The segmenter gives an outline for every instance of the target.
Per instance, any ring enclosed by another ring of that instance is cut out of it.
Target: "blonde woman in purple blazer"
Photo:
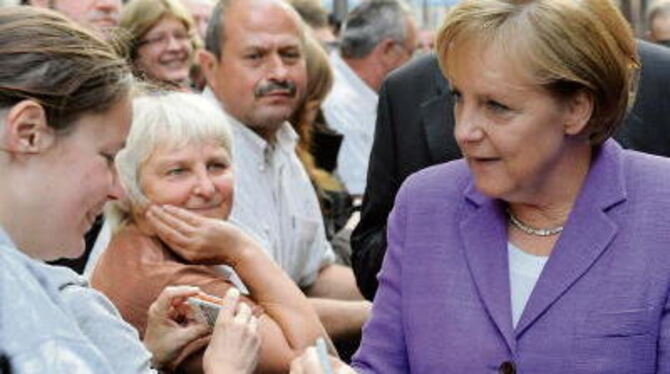
[[[610,0],[464,0],[449,12],[436,43],[441,66],[453,90],[457,140],[465,159],[426,169],[409,178],[400,191],[388,223],[388,248],[381,272],[372,317],[364,329],[362,344],[352,366],[358,373],[608,373],[670,373],[670,160],[625,150],[609,137],[618,127],[630,102],[639,65],[631,29]],[[311,372],[309,353],[294,364],[294,373]]]

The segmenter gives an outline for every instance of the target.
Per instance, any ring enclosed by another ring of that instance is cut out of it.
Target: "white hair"
[[[149,202],[141,188],[141,167],[159,147],[178,147],[190,144],[202,144],[213,143],[221,145],[232,159],[232,133],[227,119],[218,105],[199,95],[188,93],[173,92],[164,94],[141,96],[133,100],[133,122],[125,146],[117,155],[115,160],[119,178],[126,191],[126,199],[109,204],[105,214],[115,228],[131,218],[133,208],[144,208]]]
[[[391,39],[399,43],[405,43],[407,36],[406,20],[412,15],[410,9],[403,0],[366,0],[353,9],[346,17],[340,33],[340,51],[343,57],[356,59],[365,57],[371,53],[377,45],[387,38]]]

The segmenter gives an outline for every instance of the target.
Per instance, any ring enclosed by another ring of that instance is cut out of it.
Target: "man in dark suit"
[[[454,126],[453,105],[448,84],[442,75],[435,54],[430,54],[422,57],[390,74],[384,82],[380,91],[375,137],[371,153],[360,222],[352,234],[352,264],[359,289],[367,299],[372,300],[377,288],[377,277],[386,249],[386,219],[392,208],[396,193],[404,180],[412,173],[428,166],[460,158],[461,154],[453,135]],[[639,50],[643,66],[636,103],[616,137],[625,147],[659,155],[670,156],[670,50],[639,40]]]

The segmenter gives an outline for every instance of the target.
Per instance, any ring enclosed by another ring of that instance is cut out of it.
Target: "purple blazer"
[[[362,344],[352,364],[361,373],[486,373],[513,372],[512,367],[520,373],[608,373],[670,373],[670,303],[667,296],[670,286],[670,159],[624,150],[610,139],[596,153],[588,176],[561,235],[539,279],[516,328],[512,326],[507,250],[506,217],[502,202],[484,196],[476,190],[466,164],[461,160],[428,168],[410,177],[401,188],[388,223],[388,249],[379,277],[380,286],[375,298],[372,316],[364,329]]]

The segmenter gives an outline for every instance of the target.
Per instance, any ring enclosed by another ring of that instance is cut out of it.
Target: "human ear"
[[[567,100],[567,117],[564,125],[566,134],[571,135],[576,135],[582,132],[589,122],[592,116],[594,107],[594,100],[593,95],[585,90],[580,90]]]
[[[197,53],[196,58],[206,80],[208,85],[213,88],[215,88],[217,82],[216,78],[218,63],[217,57],[212,53],[208,51],[200,49]]]
[[[379,55],[379,57],[386,68],[393,66],[398,56],[398,51],[394,50],[399,47],[396,46],[397,42],[390,38],[386,38],[377,45],[373,51]]]
[[[46,114],[43,107],[35,101],[29,100],[23,100],[12,107],[7,114],[2,132],[2,138],[3,148],[9,152],[19,154],[35,154],[43,152],[51,147],[55,140],[56,135],[55,130],[49,127],[47,123]]]

